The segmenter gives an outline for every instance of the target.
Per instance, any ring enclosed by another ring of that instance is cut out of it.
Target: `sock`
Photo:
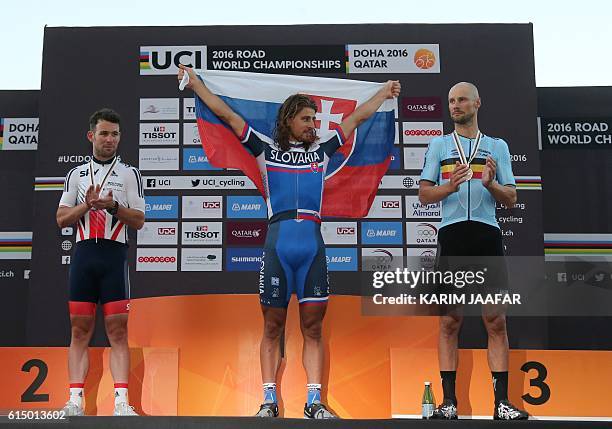
[[[321,384],[312,383],[308,383],[307,386],[307,392],[308,390],[307,399],[307,404],[310,405],[315,402],[321,402]]]
[[[508,400],[508,371],[498,372],[492,372],[493,383],[495,399],[495,404],[502,400]]]
[[[456,396],[455,391],[456,371],[440,371],[443,390],[444,399],[452,400],[454,404],[457,404],[457,400]]]
[[[115,401],[115,406],[116,406],[121,403],[128,403],[128,383],[116,383],[114,384],[115,390],[115,395],[114,393]]]
[[[69,400],[76,405],[81,408],[83,407],[83,397],[84,383],[69,383]]]
[[[277,383],[263,383],[264,403],[277,403],[276,384]]]

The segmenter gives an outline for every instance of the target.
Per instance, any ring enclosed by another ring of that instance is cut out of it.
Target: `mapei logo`
[[[358,266],[357,257],[357,249],[353,248],[326,248],[326,260],[329,271],[357,271]]]
[[[267,218],[267,207],[262,197],[256,196],[227,196],[227,218]]]
[[[206,62],[206,46],[141,46],[139,58],[140,75],[170,75],[177,74],[179,63],[198,70],[202,70]]]
[[[178,196],[145,196],[145,215],[147,219],[169,219],[178,217]]]
[[[403,235],[402,232],[402,224],[398,222],[364,222],[362,225],[362,243],[367,244],[402,244]]]

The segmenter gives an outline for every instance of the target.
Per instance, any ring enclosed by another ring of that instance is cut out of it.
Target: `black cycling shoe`
[[[269,402],[271,403],[265,403],[261,404],[260,408],[256,415],[254,416],[259,417],[270,417],[274,418],[279,416],[279,412],[277,403],[273,403]]]
[[[431,419],[439,419],[454,420],[458,419],[456,403],[448,399],[444,399],[444,401],[434,410]]]
[[[319,402],[313,402],[311,405],[305,404],[304,411],[304,417],[311,419],[337,419],[338,417],[328,410],[325,405]]]
[[[523,410],[521,410],[516,407],[507,400],[501,400],[495,404],[495,408],[493,418],[495,420],[528,420],[529,414]]]

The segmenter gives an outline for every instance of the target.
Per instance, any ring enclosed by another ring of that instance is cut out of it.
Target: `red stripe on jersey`
[[[79,222],[78,227],[78,229],[80,237],[80,240],[84,240],[84,233],[81,225]]]
[[[111,237],[111,240],[116,240],[117,237],[122,229],[124,225],[122,222],[118,222],[118,223],[116,226],[116,228]]]
[[[91,239],[98,238],[105,239],[105,234],[106,216],[104,210],[91,210],[89,213],[89,226],[90,231],[89,238]]]

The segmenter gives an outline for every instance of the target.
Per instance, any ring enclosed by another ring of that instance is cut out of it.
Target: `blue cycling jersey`
[[[259,169],[262,176],[266,197],[269,220],[274,221],[280,214],[289,215],[294,218],[315,220],[320,222],[320,216],[325,174],[331,156],[344,142],[341,129],[335,129],[328,138],[316,142],[306,151],[302,143],[296,143],[287,151],[281,151],[272,139],[256,131],[247,124],[241,137],[241,141],[245,146],[256,158]]]
[[[482,135],[479,148],[470,166],[474,173],[472,179],[461,184],[458,191],[448,196],[442,203],[442,221],[440,227],[466,220],[479,221],[499,228],[495,210],[495,200],[489,191],[483,186],[481,181],[482,173],[487,157],[491,156],[496,163],[496,181],[502,185],[516,186],[514,175],[512,171],[510,155],[507,143],[501,139]],[[448,134],[431,140],[426,153],[424,165],[421,175],[420,180],[426,180],[441,185],[448,181],[459,157],[452,135]],[[475,144],[475,139],[459,136],[461,144],[466,155],[471,154]]]

